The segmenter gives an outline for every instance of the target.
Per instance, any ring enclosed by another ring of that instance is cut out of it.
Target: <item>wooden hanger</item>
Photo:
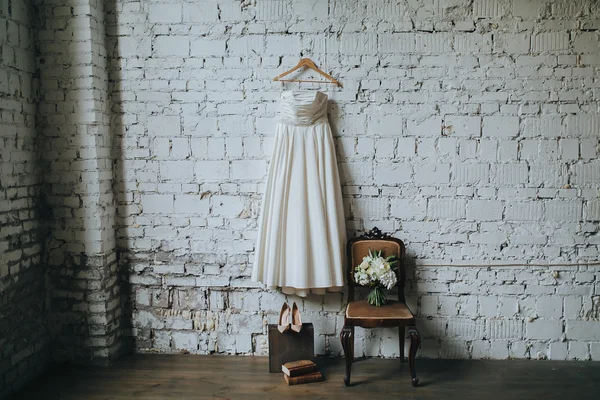
[[[337,86],[342,87],[342,84],[334,78],[317,67],[313,61],[308,58],[302,58],[297,65],[293,68],[281,74],[273,79],[274,81],[287,82],[302,82],[325,83],[329,83],[339,85]],[[305,80],[297,79],[280,79],[302,67],[306,67],[311,69],[315,71],[319,74],[327,79],[328,81]]]

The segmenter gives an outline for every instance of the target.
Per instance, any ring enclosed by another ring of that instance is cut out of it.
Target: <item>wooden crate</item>
[[[303,329],[298,333],[289,330],[282,334],[277,329],[277,324],[268,324],[269,354],[269,373],[282,372],[281,367],[286,362],[304,359],[313,360],[314,356],[314,328],[312,323],[303,323]]]

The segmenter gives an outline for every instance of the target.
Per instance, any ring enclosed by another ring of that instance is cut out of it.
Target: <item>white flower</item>
[[[397,279],[396,275],[392,270],[388,270],[379,277],[379,280],[383,286],[384,286],[388,289],[392,289],[396,284],[397,283]]]
[[[374,259],[371,263],[372,268],[379,274],[382,270],[383,272],[384,265],[384,261],[381,257],[377,257],[379,258]]]
[[[360,269],[364,270],[368,269],[369,265],[369,264],[368,260],[364,259],[362,263],[359,266]]]
[[[397,277],[388,261],[382,257],[380,253],[378,252],[373,253],[370,251],[368,256],[365,256],[359,265],[355,267],[354,276],[355,282],[360,285],[366,285],[379,284],[389,289],[393,288],[397,282]]]

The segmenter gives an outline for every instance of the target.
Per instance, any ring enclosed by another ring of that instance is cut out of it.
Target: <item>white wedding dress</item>
[[[281,288],[283,293],[306,296],[310,293],[323,294],[328,291],[340,291],[345,283],[344,269],[346,234],[340,183],[333,141],[327,118],[327,95],[318,91],[286,91],[281,94],[281,118],[278,124],[260,216],[252,280],[262,282],[270,288]]]

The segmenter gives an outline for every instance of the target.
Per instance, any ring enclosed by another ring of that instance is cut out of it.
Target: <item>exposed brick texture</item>
[[[113,162],[108,91],[108,72],[105,46],[104,9],[102,1],[60,0],[47,1],[38,0],[38,10],[41,20],[39,32],[41,98],[37,116],[37,121],[43,147],[44,177],[46,200],[51,211],[45,247],[48,265],[48,288],[50,328],[54,338],[53,353],[55,361],[66,361],[103,363],[117,356],[121,350],[121,307],[115,243],[115,207],[113,199]]]
[[[0,398],[17,389],[44,369],[49,359],[49,341],[44,299],[44,270],[42,262],[42,252],[44,240],[41,189],[42,178],[38,157],[38,150],[35,123],[35,114],[37,95],[35,73],[35,19],[32,1],[4,1],[0,2],[0,46],[2,53],[0,60]]]
[[[565,2],[490,0],[437,0],[425,2],[369,1],[224,1],[148,1],[114,1],[107,15],[114,139],[117,160],[115,194],[118,204],[117,243],[131,288],[132,335],[139,351],[246,354],[266,354],[265,323],[274,323],[284,295],[263,290],[249,280],[259,208],[277,116],[277,101],[282,87],[271,79],[307,55],[345,84],[343,90],[322,86],[330,96],[329,115],[337,145],[349,235],[376,226],[401,238],[408,244],[409,305],[417,312],[425,341],[422,356],[435,357],[588,359],[597,340],[573,321],[597,320],[598,274],[593,268],[550,269],[533,267],[497,269],[423,266],[430,263],[450,265],[454,262],[582,262],[598,260],[598,101],[599,42],[596,32],[576,29],[600,18],[600,9],[594,1]],[[316,322],[316,353],[341,354],[338,335],[342,322],[343,294],[298,300],[307,319]],[[398,354],[395,330],[357,331],[357,354],[392,356]],[[287,88],[320,88],[310,84],[287,84]],[[577,280],[576,274],[589,274],[587,280]]]

